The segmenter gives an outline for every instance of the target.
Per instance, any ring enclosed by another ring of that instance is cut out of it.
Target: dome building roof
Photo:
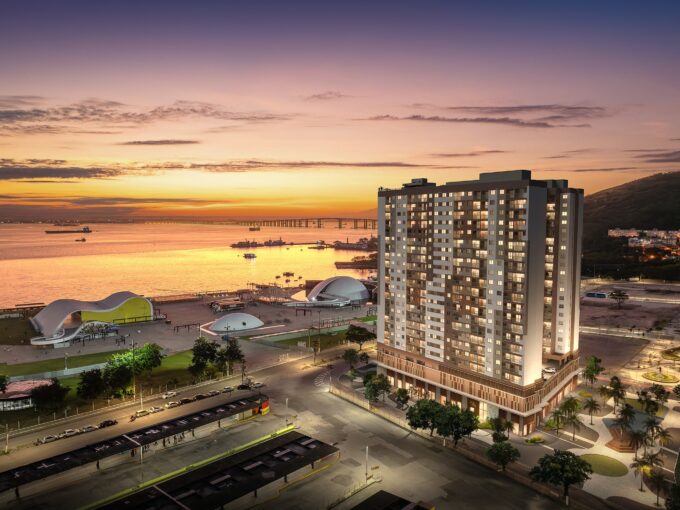
[[[309,301],[347,301],[351,302],[358,301],[367,301],[370,297],[369,292],[362,282],[356,279],[348,276],[335,276],[327,279],[317,284],[307,296]]]
[[[263,326],[265,324],[262,321],[253,315],[241,312],[237,312],[227,314],[215,321],[209,328],[214,332],[219,333],[223,333],[255,329]]]

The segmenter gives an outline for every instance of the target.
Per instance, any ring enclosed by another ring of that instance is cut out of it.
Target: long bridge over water
[[[369,218],[353,218],[331,217],[326,217],[322,218],[281,218],[271,219],[243,220],[236,223],[240,225],[263,227],[313,228],[322,228],[327,225],[331,226],[335,226],[340,229],[346,228],[361,229],[377,229],[377,219]]]

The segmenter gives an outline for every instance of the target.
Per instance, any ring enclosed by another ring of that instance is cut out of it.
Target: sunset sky
[[[539,178],[565,178],[588,193],[658,172],[680,169],[680,1],[400,2],[59,1],[4,0],[0,5],[0,219],[172,217],[207,218],[337,215],[362,217],[374,214],[377,187],[394,187],[416,176],[439,182],[476,178],[480,171],[528,168]]]

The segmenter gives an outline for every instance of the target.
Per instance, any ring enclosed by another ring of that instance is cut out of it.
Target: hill
[[[609,228],[680,229],[680,172],[670,172],[657,174],[641,179],[633,181],[586,196],[584,203],[584,220],[583,247],[585,253],[597,251],[602,245]]]

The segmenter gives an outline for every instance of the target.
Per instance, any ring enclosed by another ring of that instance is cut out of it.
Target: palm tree
[[[633,463],[630,464],[630,468],[634,470],[635,477],[640,476],[640,491],[644,493],[643,482],[644,473],[649,469],[650,466],[646,458],[635,459]]]
[[[593,425],[593,413],[597,413],[601,410],[601,406],[594,398],[589,398],[584,401],[583,405],[583,409],[589,413],[590,417],[590,424]]]
[[[672,442],[672,436],[670,432],[666,429],[660,427],[656,435],[656,438],[658,442],[660,447],[660,452],[663,459],[664,452],[663,451],[665,446]]]
[[[626,403],[619,411],[616,421],[619,425],[621,429],[621,434],[623,434],[624,430],[629,428],[630,424],[633,420],[635,416],[635,409],[631,405]]]
[[[564,425],[567,426],[567,425],[572,427],[572,441],[575,441],[575,435],[576,431],[580,430],[582,424],[582,420],[578,414],[574,413],[566,416],[563,421]]]
[[[580,401],[573,396],[569,396],[561,402],[559,407],[565,416],[570,416],[576,413],[580,407]]]
[[[634,448],[635,460],[637,460],[637,455],[640,447],[642,447],[645,443],[647,438],[647,434],[641,430],[635,430],[630,432],[630,445]]]
[[[659,452],[654,452],[656,453],[648,453],[646,456],[646,460],[647,462],[652,468],[656,466],[660,467],[664,467],[664,462],[662,458],[661,457]]]
[[[651,440],[651,446],[653,446],[655,440],[658,433],[661,428],[656,418],[652,417],[648,417],[645,421],[644,425],[645,431]]]
[[[661,470],[653,469],[648,476],[648,480],[650,487],[656,496],[656,506],[660,506],[659,502],[660,494],[665,484],[665,479]]]
[[[550,417],[554,425],[555,430],[558,437],[559,437],[559,430],[565,418],[563,411],[558,407],[552,411]]]
[[[599,394],[600,396],[603,400],[603,404],[606,404],[607,402],[612,396],[611,388],[608,386],[604,385],[599,387]]]

